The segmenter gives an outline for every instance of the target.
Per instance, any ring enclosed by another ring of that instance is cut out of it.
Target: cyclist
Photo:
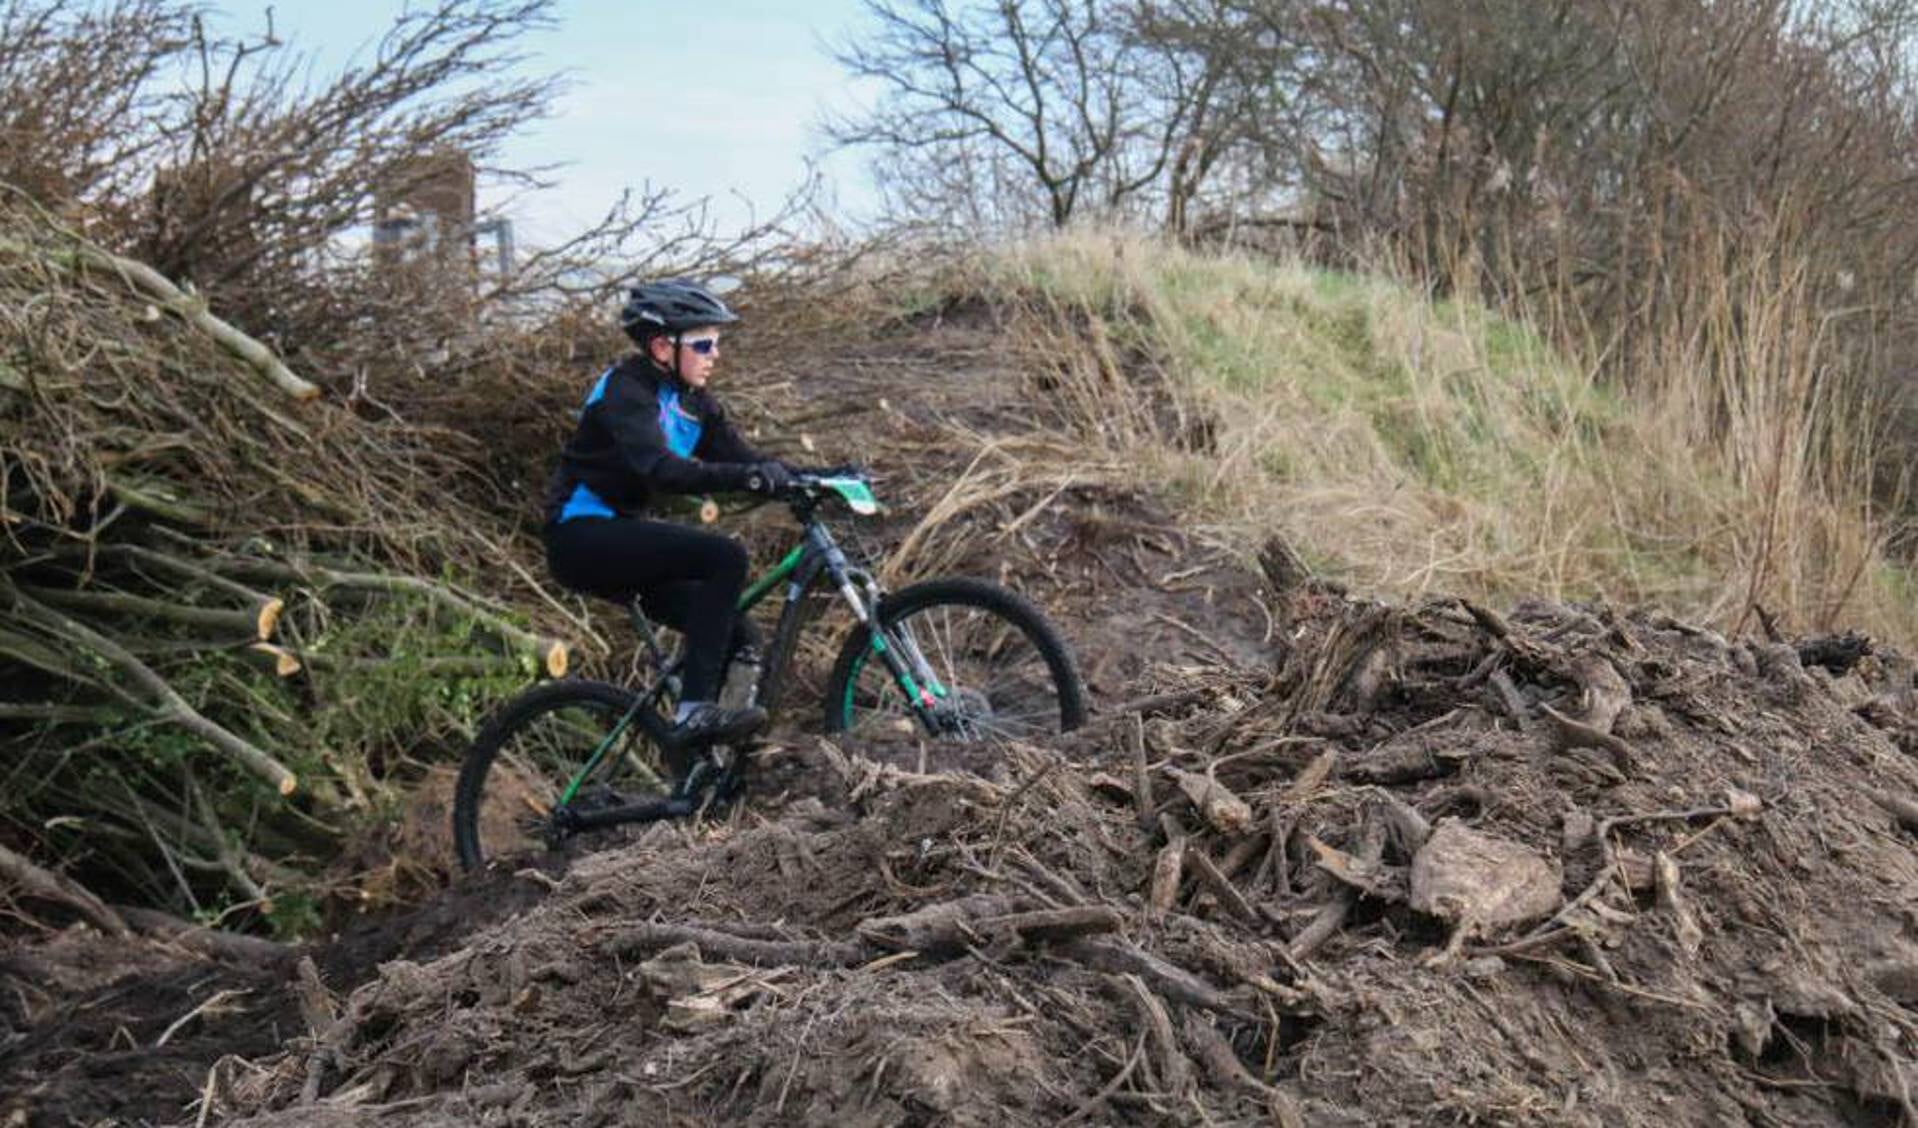
[[[739,319],[709,288],[678,278],[633,287],[621,311],[621,326],[640,349],[601,374],[588,395],[577,428],[562,450],[546,499],[544,535],[550,570],[568,589],[628,602],[637,597],[648,615],[680,631],[686,639],[686,659],[673,740],[683,746],[739,739],[765,726],[767,715],[760,707],[724,708],[716,701],[724,666],[731,652],[750,643],[751,625],[734,610],[748,570],[747,551],[730,537],[644,516],[657,495],[747,491],[774,498],[793,487],[795,469],[753,450],[736,432],[707,386],[719,355],[719,329]]]

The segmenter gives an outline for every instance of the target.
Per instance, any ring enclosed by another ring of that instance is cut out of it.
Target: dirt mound
[[[486,1123],[1021,1124],[1043,1122],[1366,1124],[1459,1120],[1525,1124],[1918,1122],[1918,766],[1909,751],[1918,720],[1909,664],[1840,645],[1736,642],[1656,615],[1534,604],[1504,617],[1454,602],[1388,607],[1304,589],[1284,601],[1280,672],[1180,673],[1056,747],[1013,749],[1004,781],[910,770],[902,749],[813,746],[779,752],[822,785],[784,805],[763,794],[722,824],[656,827],[634,845],[581,859],[539,905],[436,961],[393,961],[278,1057],[216,1071],[212,1111],[258,1123]]]
[[[196,928],[156,912],[122,908],[137,934],[117,938],[82,923],[23,942],[0,943],[0,1125],[162,1124],[176,1121],[218,1062],[258,1055],[303,1028],[297,961],[308,955],[325,983],[356,984],[375,977],[379,963],[396,958],[431,959],[459,947],[468,935],[540,900],[549,888],[536,878],[491,873],[459,881],[421,908],[350,921],[329,939],[300,949],[241,934]]]
[[[106,937],[90,929],[72,929],[35,946],[0,953],[0,1049],[0,1123],[43,1125],[166,1122],[178,1117],[185,1095],[197,1089],[212,1061],[225,1054],[246,1054],[276,1036],[271,1009],[260,1003],[281,993],[281,977],[272,971],[201,960],[176,950]]]

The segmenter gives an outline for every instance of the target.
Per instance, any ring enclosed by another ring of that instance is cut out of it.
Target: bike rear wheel
[[[556,815],[567,788],[591,762],[593,769],[564,806],[570,811],[605,809],[671,794],[681,772],[657,746],[636,714],[640,696],[627,688],[600,682],[570,679],[538,685],[502,705],[485,725],[465,759],[456,786],[452,823],[457,852],[463,868],[474,870],[496,862],[533,858],[567,846],[576,837]],[[601,831],[595,845],[610,845],[614,835]]]
[[[1037,607],[1011,591],[985,581],[961,578],[917,583],[883,599],[876,617],[883,646],[922,660],[912,663],[931,675],[931,685],[917,686],[922,700],[931,700],[939,731],[928,732],[875,645],[872,629],[857,627],[842,648],[826,690],[825,728],[857,735],[912,734],[976,743],[1031,740],[1077,728],[1086,718],[1085,694],[1070,648]]]

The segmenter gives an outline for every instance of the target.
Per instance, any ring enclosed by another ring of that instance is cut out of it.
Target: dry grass
[[[1868,408],[1843,380],[1799,262],[1784,248],[1756,263],[1690,271],[1691,289],[1670,295],[1657,332],[1636,334],[1628,347],[1590,337],[1576,350],[1555,350],[1533,329],[1467,300],[1432,301],[1384,275],[1348,275],[1223,253],[1198,253],[1132,237],[1084,232],[1021,245],[985,266],[991,283],[1023,301],[1045,394],[1084,441],[1182,495],[1194,516],[1246,550],[1277,530],[1315,566],[1371,589],[1410,594],[1434,589],[1484,598],[1608,599],[1657,604],[1739,629],[1763,607],[1801,631],[1853,625],[1906,644],[1918,639],[1909,573],[1884,558],[1889,529],[1872,508],[1864,474],[1873,450]],[[1701,242],[1698,263],[1731,261],[1724,247]]]

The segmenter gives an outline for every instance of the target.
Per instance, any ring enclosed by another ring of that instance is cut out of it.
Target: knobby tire
[[[1045,662],[1058,703],[1057,733],[1078,728],[1086,718],[1085,693],[1070,647],[1042,612],[1027,599],[992,582],[969,578],[953,578],[921,582],[884,597],[876,618],[888,632],[900,622],[939,607],[959,607],[985,611],[1019,632]],[[844,641],[827,685],[824,707],[824,728],[831,732],[846,731],[854,723],[855,706],[849,694],[868,662],[880,662],[872,650],[871,629],[861,625]]]
[[[456,850],[462,866],[469,871],[481,868],[489,861],[483,848],[480,822],[488,782],[500,752],[517,736],[531,731],[540,720],[574,707],[605,716],[607,731],[639,698],[635,691],[612,684],[582,679],[567,679],[537,685],[505,703],[490,717],[464,759],[456,784],[452,819]],[[550,801],[569,780],[561,777],[542,780],[556,793],[546,798]],[[602,765],[595,777],[618,774],[619,764]],[[647,739],[635,720],[632,739]],[[670,774],[674,769],[661,757],[657,768]],[[577,772],[590,748],[582,748],[580,761],[569,769]]]

